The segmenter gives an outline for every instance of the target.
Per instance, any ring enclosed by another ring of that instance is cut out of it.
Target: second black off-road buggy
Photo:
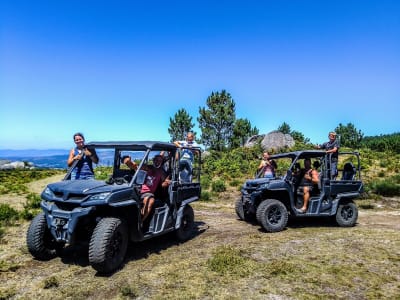
[[[326,217],[334,218],[339,226],[355,226],[358,216],[358,210],[354,200],[359,197],[363,191],[363,183],[361,179],[359,152],[339,152],[339,174],[331,174],[331,155],[321,150],[307,150],[271,155],[270,159],[275,161],[277,165],[276,176],[272,179],[257,177],[246,181],[241,190],[241,197],[236,201],[235,209],[238,216],[241,220],[257,221],[266,232],[275,232],[283,230],[287,225],[289,216],[295,218]],[[310,159],[319,165],[319,184],[313,189],[306,213],[302,213],[298,210],[303,204],[303,196],[301,182],[303,174],[300,165],[305,159]]]

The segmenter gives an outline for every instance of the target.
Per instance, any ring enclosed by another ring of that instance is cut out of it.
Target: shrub
[[[373,192],[374,192],[379,195],[386,196],[400,196],[400,185],[396,183],[393,179],[389,178],[389,179],[382,180],[373,184],[372,187]]]
[[[202,175],[200,182],[201,180],[201,185],[202,189],[206,190],[210,188],[211,183],[211,179],[208,176],[204,175],[203,177]]]
[[[202,191],[201,193],[200,200],[202,200],[206,201],[210,200],[211,196],[210,197],[210,192],[206,191]]]
[[[17,220],[18,218],[18,211],[13,208],[9,205],[7,204],[0,204],[0,222],[8,223],[14,220]]]
[[[214,181],[213,181],[211,185],[212,185],[211,187],[213,192],[218,192],[216,193],[223,192],[226,190],[225,182],[221,179],[218,179]]]
[[[26,196],[27,200],[27,201],[24,207],[28,209],[36,209],[40,208],[41,198],[40,196],[34,193],[30,193]]]
[[[233,179],[233,180],[229,182],[229,185],[233,187],[241,186],[242,182],[242,181],[237,179]]]

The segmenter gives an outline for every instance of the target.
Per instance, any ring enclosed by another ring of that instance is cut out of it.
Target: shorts
[[[141,200],[145,200],[143,199],[147,197],[150,198],[155,198],[154,194],[149,192],[145,192],[147,193],[143,193],[141,196]]]

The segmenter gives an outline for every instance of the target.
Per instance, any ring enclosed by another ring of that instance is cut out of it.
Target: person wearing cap
[[[155,194],[160,185],[164,188],[170,184],[170,180],[161,167],[163,163],[163,158],[160,154],[153,157],[153,165],[146,164],[142,166],[142,169],[146,171],[147,173],[145,181],[141,188],[141,199],[143,202],[143,206],[141,210],[142,222],[147,218],[151,211],[155,201]],[[123,156],[120,161],[125,164],[130,168],[137,171],[137,164],[131,160],[131,156]]]
[[[331,174],[333,178],[337,176],[338,173],[337,168],[338,158],[339,144],[336,138],[337,135],[336,132],[331,131],[333,132],[329,132],[328,139],[329,137],[329,141],[317,146],[318,149],[325,149],[327,154],[331,153]]]

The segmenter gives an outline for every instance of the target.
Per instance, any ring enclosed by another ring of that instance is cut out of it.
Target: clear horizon
[[[171,140],[168,131],[169,121],[179,109],[184,108],[193,118],[198,139],[201,133],[197,126],[198,107],[205,107],[207,98],[213,92],[224,90],[230,93],[236,104],[236,118],[247,118],[263,135],[275,129],[285,122],[315,143],[327,142],[327,133],[339,125],[351,123],[367,137],[399,132],[398,112],[400,108],[400,1],[357,1],[353,0],[328,2],[315,0],[297,1],[249,1],[243,2],[212,1],[190,2],[186,1],[156,2],[117,1],[111,4],[107,1],[23,1],[3,1],[0,5],[0,149],[69,149],[74,146],[72,135],[76,132],[83,132],[87,141],[126,140]]]

